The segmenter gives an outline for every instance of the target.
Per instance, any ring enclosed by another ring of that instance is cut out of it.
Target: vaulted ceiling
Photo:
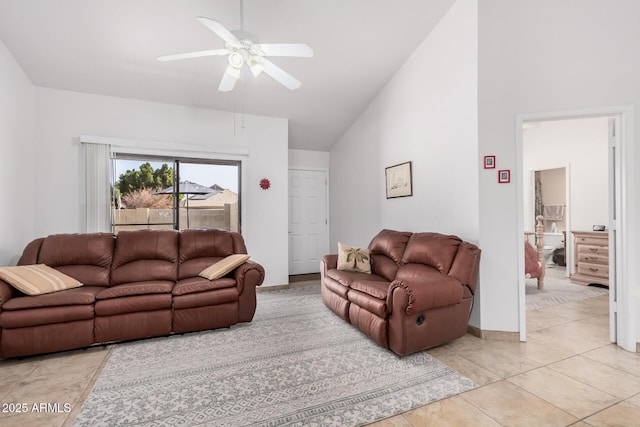
[[[273,62],[303,82],[301,89],[290,91],[264,74],[256,78],[246,71],[233,92],[223,93],[216,90],[226,66],[226,57],[205,57],[172,62],[160,62],[156,58],[161,55],[225,47],[223,42],[194,18],[201,15],[217,20],[231,30],[241,29],[241,0],[0,0],[0,38],[35,85],[66,90],[278,117],[289,118],[289,148],[329,150],[423,40],[452,5],[454,0],[247,0],[242,1],[244,30],[256,35],[260,43],[304,42],[314,49],[314,58],[272,58]]]

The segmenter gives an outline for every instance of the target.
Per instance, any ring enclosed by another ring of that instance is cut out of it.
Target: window
[[[194,159],[131,155],[117,153],[113,161],[111,204],[112,209],[111,222],[113,232],[136,229],[167,229],[210,228],[240,231],[240,161]]]

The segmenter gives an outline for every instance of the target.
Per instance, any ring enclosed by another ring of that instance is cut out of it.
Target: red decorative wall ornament
[[[266,190],[267,190],[270,188],[271,184],[269,179],[265,178],[261,179],[259,184],[261,189]]]

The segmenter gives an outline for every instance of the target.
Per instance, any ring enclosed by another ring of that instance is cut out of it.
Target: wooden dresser
[[[609,255],[608,232],[580,231],[572,231],[574,238],[574,261],[575,273],[571,275],[570,281],[575,283],[584,284],[596,283],[609,286]]]

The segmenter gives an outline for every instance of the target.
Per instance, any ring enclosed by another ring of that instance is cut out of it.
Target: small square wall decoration
[[[488,156],[484,156],[484,169],[493,169],[495,168],[495,164],[496,156],[492,155]]]
[[[510,183],[510,170],[499,170],[498,173],[498,182],[501,183]]]

